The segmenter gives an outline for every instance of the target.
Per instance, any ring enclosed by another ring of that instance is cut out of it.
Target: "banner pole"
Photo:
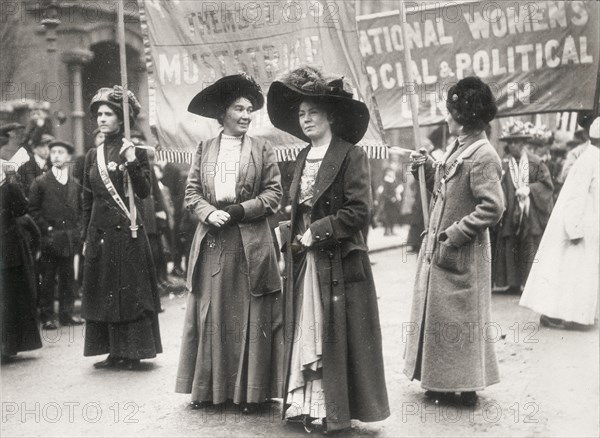
[[[125,138],[130,139],[130,122],[129,118],[128,85],[126,57],[125,30],[124,9],[123,0],[116,1],[118,12],[118,29],[117,36],[119,44],[120,60],[121,85],[123,89],[123,106],[124,134]],[[137,238],[137,214],[132,182],[129,174],[126,173],[129,203],[130,219],[130,228],[132,238]]]
[[[408,83],[415,84],[412,69],[412,59],[410,49],[408,45],[408,37],[406,29],[406,14],[405,1],[400,0],[400,23],[402,34],[405,64]],[[429,225],[428,202],[425,179],[425,171],[424,166],[419,166],[418,171],[418,175],[424,225],[426,231]],[[420,131],[418,116],[418,105],[416,93],[410,93],[410,103],[413,125],[414,142],[416,151],[420,150],[421,146]]]

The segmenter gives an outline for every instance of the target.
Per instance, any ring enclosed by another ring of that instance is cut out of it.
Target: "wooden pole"
[[[125,26],[123,0],[116,1],[118,12],[118,38],[120,53],[120,62],[121,84],[123,91],[123,108],[124,130],[124,135],[129,140],[130,136],[129,105],[128,98],[128,84],[126,59]],[[130,216],[130,227],[132,238],[137,238],[137,214],[132,182],[129,174],[126,175],[127,181]]]
[[[404,1],[400,1],[400,23],[402,34],[403,43],[406,74],[408,83],[415,84],[412,69],[412,61],[406,28],[406,10]],[[425,173],[424,166],[419,166],[418,172],[420,195],[422,206],[424,224],[424,228],[428,229],[429,224],[428,205],[428,200],[425,181]],[[420,150],[421,146],[421,142],[418,115],[418,103],[416,93],[410,93],[410,103],[413,125],[413,132],[414,136],[415,150]]]

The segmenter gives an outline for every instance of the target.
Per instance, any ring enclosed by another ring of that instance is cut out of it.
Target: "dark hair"
[[[223,126],[224,117],[228,109],[234,102],[240,98],[244,98],[250,101],[253,107],[257,107],[257,103],[256,99],[252,96],[247,94],[241,93],[233,93],[225,97],[219,106],[217,120],[220,125]]]
[[[448,110],[456,122],[463,126],[465,131],[479,131],[485,129],[491,120],[493,120],[497,112],[497,108],[495,99],[489,86],[476,76],[471,76],[463,79],[448,89],[446,105]]]

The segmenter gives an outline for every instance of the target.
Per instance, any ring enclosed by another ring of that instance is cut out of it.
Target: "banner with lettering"
[[[231,2],[175,0],[139,0],[142,29],[145,41],[150,93],[150,124],[155,130],[164,153],[162,157],[176,162],[183,155],[186,162],[199,141],[216,136],[221,128],[215,120],[197,116],[187,112],[188,103],[196,94],[221,77],[244,71],[253,76],[266,93],[270,84],[282,74],[304,64],[319,65],[326,72],[343,76],[351,82],[355,91],[355,97],[367,102],[371,116],[371,124],[361,144],[373,158],[383,158],[387,156],[382,127],[373,98],[371,87],[359,49],[354,2],[308,1],[239,1]],[[274,147],[280,161],[295,159],[297,153],[306,143],[271,126],[266,107],[254,113],[249,135],[268,139]]]
[[[465,76],[476,75],[491,85],[499,105],[499,115],[504,116],[532,113],[592,109],[597,100],[600,51],[600,1],[529,1],[525,2],[469,1],[465,2],[398,2],[406,11],[407,45],[411,50],[415,84],[407,84],[399,10],[390,13],[358,17],[359,43],[385,128],[399,128],[412,126],[409,94],[416,93],[419,101],[419,121],[422,126],[441,122],[444,118],[446,93],[449,86]]]

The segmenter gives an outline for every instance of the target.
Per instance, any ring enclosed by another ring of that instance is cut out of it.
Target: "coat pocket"
[[[342,265],[344,281],[345,283],[349,283],[366,281],[367,279],[363,262],[363,251],[359,250],[354,250],[349,252],[346,256],[342,258]]]
[[[465,252],[466,247],[457,247],[442,241],[443,242],[438,242],[438,247],[435,261],[436,265],[442,269],[457,273],[463,273],[466,267]]]

